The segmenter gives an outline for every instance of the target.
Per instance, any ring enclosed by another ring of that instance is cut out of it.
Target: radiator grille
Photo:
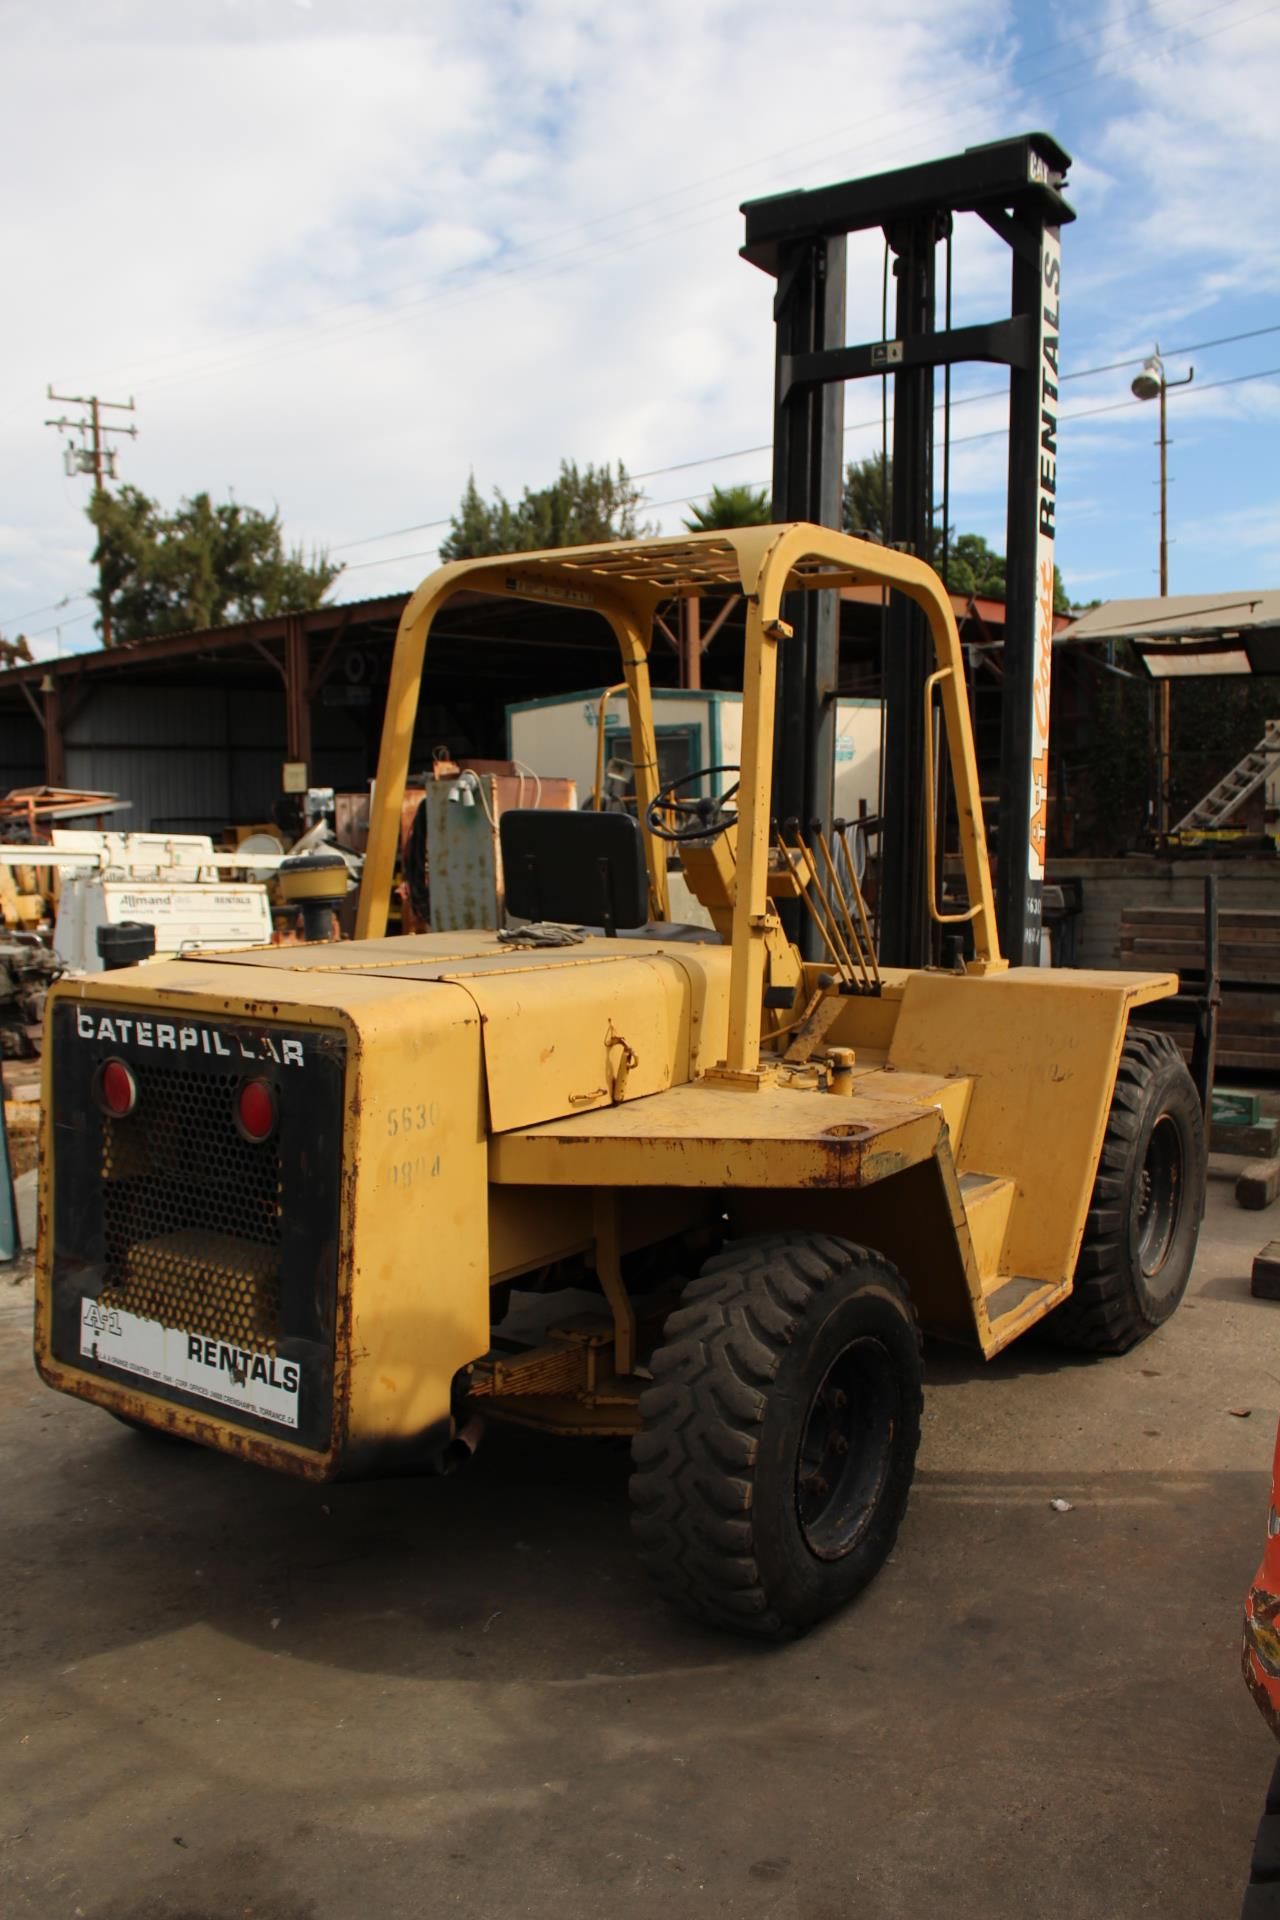
[[[195,1071],[149,1062],[140,1107],[127,1119],[104,1122],[100,1163],[106,1267],[100,1301],[173,1328],[274,1354],[280,1335],[282,1176],[278,1140],[251,1144],[237,1131],[234,1115],[239,1076]]]

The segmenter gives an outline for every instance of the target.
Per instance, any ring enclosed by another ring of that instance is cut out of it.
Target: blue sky
[[[280,508],[289,536],[347,561],[337,598],[400,590],[421,577],[468,475],[510,492],[551,479],[560,458],[623,460],[644,479],[650,521],[677,531],[690,494],[769,474],[763,445],[771,434],[771,282],[739,260],[741,198],[877,171],[1042,126],[1075,155],[1069,194],[1081,217],[1064,235],[1064,364],[1085,375],[1064,388],[1059,559],[1069,587],[1083,599],[1156,591],[1156,408],[1124,405],[1134,367],[1085,372],[1163,346],[1171,379],[1195,365],[1195,383],[1171,398],[1171,590],[1191,592],[1280,585],[1280,330],[1222,346],[1201,344],[1280,325],[1280,0],[1113,0],[1072,9],[972,0],[903,0],[895,12],[816,0],[654,0],[605,8],[592,0],[42,0],[0,0],[0,159],[9,187],[0,214],[9,293],[0,377],[0,632],[27,631],[40,652],[93,644],[85,482],[65,476],[44,387],[138,401],[139,439],[121,444],[120,474],[168,503],[201,488]],[[1003,545],[1004,407],[991,369],[973,369],[955,380],[952,520]],[[1007,255],[970,220],[956,233],[956,320],[1004,312]],[[878,334],[881,247],[869,238],[850,247],[850,338]],[[848,390],[847,420],[873,420],[879,393],[865,384]],[[877,450],[878,425],[848,434],[851,457]]]

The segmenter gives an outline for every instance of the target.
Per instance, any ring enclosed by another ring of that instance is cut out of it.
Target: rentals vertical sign
[[[1045,870],[1049,769],[1049,726],[1054,606],[1059,404],[1061,245],[1058,229],[1044,228],[1041,249],[1038,368],[1040,388],[1040,420],[1035,557],[1034,648],[1031,682],[1031,767],[1027,870],[1030,893],[1037,898],[1033,924],[1039,926],[1039,893]]]

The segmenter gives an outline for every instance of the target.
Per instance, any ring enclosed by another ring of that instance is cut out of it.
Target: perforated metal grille
[[[106,1272],[101,1301],[170,1327],[263,1352],[274,1352],[280,1331],[281,1164],[277,1141],[251,1144],[237,1132],[234,1114],[239,1076],[200,1074],[150,1062],[142,1075],[137,1109],[126,1119],[105,1121],[101,1165]]]

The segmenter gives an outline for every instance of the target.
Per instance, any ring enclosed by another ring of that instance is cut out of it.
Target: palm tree
[[[692,516],[683,523],[688,531],[698,532],[745,526],[769,524],[772,515],[766,490],[743,485],[724,487],[715,486],[704,504],[692,508]]]

